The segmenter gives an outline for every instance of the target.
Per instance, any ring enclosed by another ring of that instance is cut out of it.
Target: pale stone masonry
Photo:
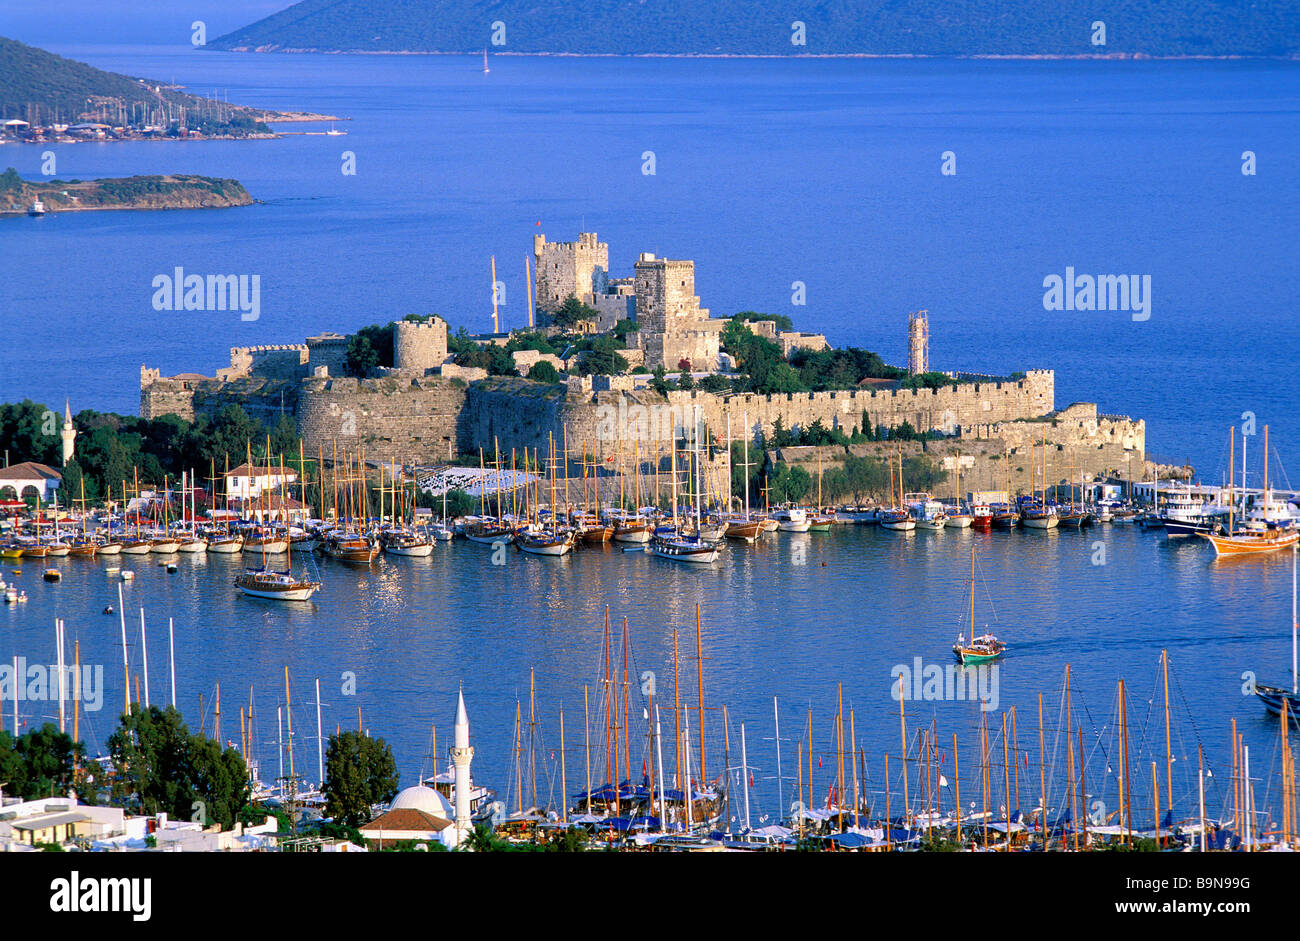
[[[446,321],[436,317],[424,322],[401,320],[394,322],[393,352],[394,369],[399,373],[406,375],[422,376],[441,368],[448,357],[448,329]]]
[[[536,306],[544,314],[552,313],[570,296],[575,296],[584,303],[593,306],[592,294],[604,292],[609,266],[607,243],[599,242],[595,233],[580,233],[577,242],[547,242],[544,234],[534,235],[534,250]]]

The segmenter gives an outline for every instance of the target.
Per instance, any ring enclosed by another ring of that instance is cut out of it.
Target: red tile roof
[[[29,461],[0,468],[0,478],[10,480],[22,479],[39,480],[49,480],[62,481],[61,474],[44,464]]]
[[[359,828],[363,833],[373,831],[420,831],[439,832],[451,825],[451,821],[428,814],[424,811],[412,808],[399,808],[384,813]]]

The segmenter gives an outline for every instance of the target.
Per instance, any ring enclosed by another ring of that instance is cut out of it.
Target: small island
[[[255,201],[239,181],[184,174],[143,176],[85,181],[77,180],[28,181],[23,179],[14,168],[8,168],[0,177],[0,215],[37,214],[70,211],[132,209],[140,210],[222,208],[250,205]]]

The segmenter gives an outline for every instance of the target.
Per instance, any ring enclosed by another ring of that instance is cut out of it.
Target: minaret
[[[62,449],[62,462],[65,468],[74,455],[74,441],[77,433],[73,424],[70,409],[70,402],[65,399],[65,419],[61,429]]]
[[[470,818],[470,795],[471,787],[470,766],[475,751],[469,744],[469,725],[462,690],[459,694],[457,713],[454,730],[454,743],[450,750],[450,758],[454,766],[454,808],[455,816],[451,846],[457,846],[468,837],[472,829]]]

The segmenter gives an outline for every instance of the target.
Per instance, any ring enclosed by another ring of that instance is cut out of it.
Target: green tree
[[[74,742],[70,735],[59,731],[55,724],[46,723],[38,728],[31,729],[16,741],[16,750],[24,765],[24,784],[25,796],[53,796],[67,793],[74,785],[76,767],[84,757],[84,746],[79,742]]]
[[[249,774],[243,758],[236,749],[223,749],[217,740],[199,736],[191,736],[189,757],[195,801],[201,802],[205,823],[220,823],[224,830],[231,828],[249,802],[250,792],[248,784]]]
[[[533,364],[529,371],[527,378],[533,381],[551,384],[560,382],[560,376],[553,364],[548,361],[542,360]]]
[[[114,801],[145,814],[164,812],[175,818],[232,826],[248,807],[248,772],[242,756],[234,749],[222,749],[219,743],[202,735],[191,735],[180,713],[170,706],[165,708],[133,706],[129,714],[122,714],[118,728],[110,735],[108,743],[114,772],[111,793]]]
[[[382,738],[374,739],[353,730],[330,736],[327,747],[325,780],[322,790],[326,799],[326,815],[345,826],[358,826],[370,820],[372,806],[390,801],[396,795],[399,778],[391,749]]]
[[[581,323],[597,319],[599,315],[597,311],[581,302],[575,295],[570,295],[550,316],[550,323],[563,328],[572,328]]]

